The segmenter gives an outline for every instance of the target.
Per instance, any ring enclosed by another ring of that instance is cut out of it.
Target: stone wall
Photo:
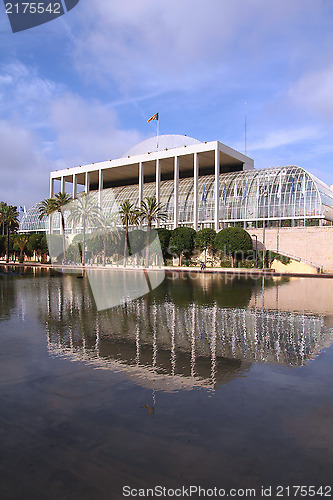
[[[311,264],[316,267],[322,267],[325,272],[333,272],[333,227],[317,227],[313,227],[275,228],[266,228],[265,233],[266,249],[281,253],[291,257],[295,257],[307,264]],[[263,228],[259,229],[248,229],[249,235],[256,235],[258,239],[258,249],[261,250],[263,245]],[[255,249],[255,238],[252,236],[254,244]]]

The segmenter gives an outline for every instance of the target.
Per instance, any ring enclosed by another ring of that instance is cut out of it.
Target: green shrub
[[[229,255],[232,259],[232,263],[242,260],[244,260],[253,249],[253,243],[251,237],[247,231],[240,227],[226,227],[217,234],[215,238],[215,247],[223,253]]]

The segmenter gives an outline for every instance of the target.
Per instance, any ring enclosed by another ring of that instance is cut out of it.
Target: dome
[[[148,139],[138,144],[133,147],[122,156],[124,157],[145,154],[149,152],[161,151],[167,148],[168,149],[179,148],[179,147],[195,145],[201,142],[191,137],[184,135],[171,134],[173,135],[162,135],[158,137],[158,148],[157,145],[157,137],[155,136]]]

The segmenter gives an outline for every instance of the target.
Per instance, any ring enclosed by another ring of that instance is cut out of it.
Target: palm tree
[[[158,203],[155,196],[152,196],[141,202],[140,212],[140,217],[142,221],[147,220],[147,232],[146,255],[146,264],[149,268],[149,253],[150,239],[151,229],[154,222],[162,222],[167,220],[167,216],[161,203]]]
[[[4,231],[5,225],[6,224],[2,221],[1,217],[1,214],[6,205],[6,203],[2,201],[0,203],[0,218],[1,222],[0,222],[2,226],[2,235],[6,234],[5,233]]]
[[[63,207],[73,200],[70,194],[64,193],[59,192],[53,196],[55,197],[44,199],[41,204],[38,210],[40,220],[46,216],[51,216],[55,212],[59,212],[61,219],[62,234],[63,240],[63,255],[65,260],[66,258],[65,230],[65,221],[63,213]],[[50,235],[51,233],[51,219],[50,221]]]
[[[55,194],[53,198],[52,199],[52,203],[54,210],[60,213],[61,219],[62,231],[64,235],[65,232],[65,222],[63,212],[63,207],[72,201],[72,196],[67,193],[63,193],[59,192],[60,193]]]
[[[98,221],[97,235],[98,234],[102,235],[103,243],[103,265],[106,266],[106,252],[107,240],[111,244],[117,244],[120,239],[119,231],[116,226],[116,214],[112,214],[105,215],[107,214],[100,213]]]
[[[82,253],[82,266],[86,265],[85,264],[86,232],[86,227],[90,225],[97,225],[100,215],[100,209],[93,200],[91,196],[84,194],[74,200],[69,209],[70,211],[68,219],[69,223],[73,222],[74,226],[81,223],[83,230]]]
[[[6,228],[6,236],[7,234],[6,243],[6,263],[10,262],[9,261],[9,242],[10,234],[12,229],[16,229],[19,225],[19,214],[16,206],[7,205],[6,203],[3,203],[0,210],[0,223],[4,224]]]
[[[15,234],[14,250],[17,250],[17,248],[20,252],[19,262],[22,263],[24,262],[24,251],[27,245],[29,240],[29,236],[26,234],[17,234],[16,236]]]
[[[128,229],[129,225],[137,225],[139,220],[139,216],[140,216],[139,212],[131,202],[127,198],[122,204],[121,202],[119,214],[121,217],[121,222],[123,226],[125,226],[124,252],[124,266],[126,266],[127,255],[128,241]]]
[[[47,217],[51,215],[54,211],[53,200],[53,198],[46,198],[41,202],[39,207],[38,210],[38,216],[39,220],[41,220],[45,217]],[[51,226],[50,229],[51,231]]]

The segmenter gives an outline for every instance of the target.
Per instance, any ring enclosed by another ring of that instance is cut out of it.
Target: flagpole
[[[247,154],[247,124],[246,107],[246,101],[245,103],[245,157]]]
[[[157,123],[157,150],[159,146],[159,116],[158,114]]]

